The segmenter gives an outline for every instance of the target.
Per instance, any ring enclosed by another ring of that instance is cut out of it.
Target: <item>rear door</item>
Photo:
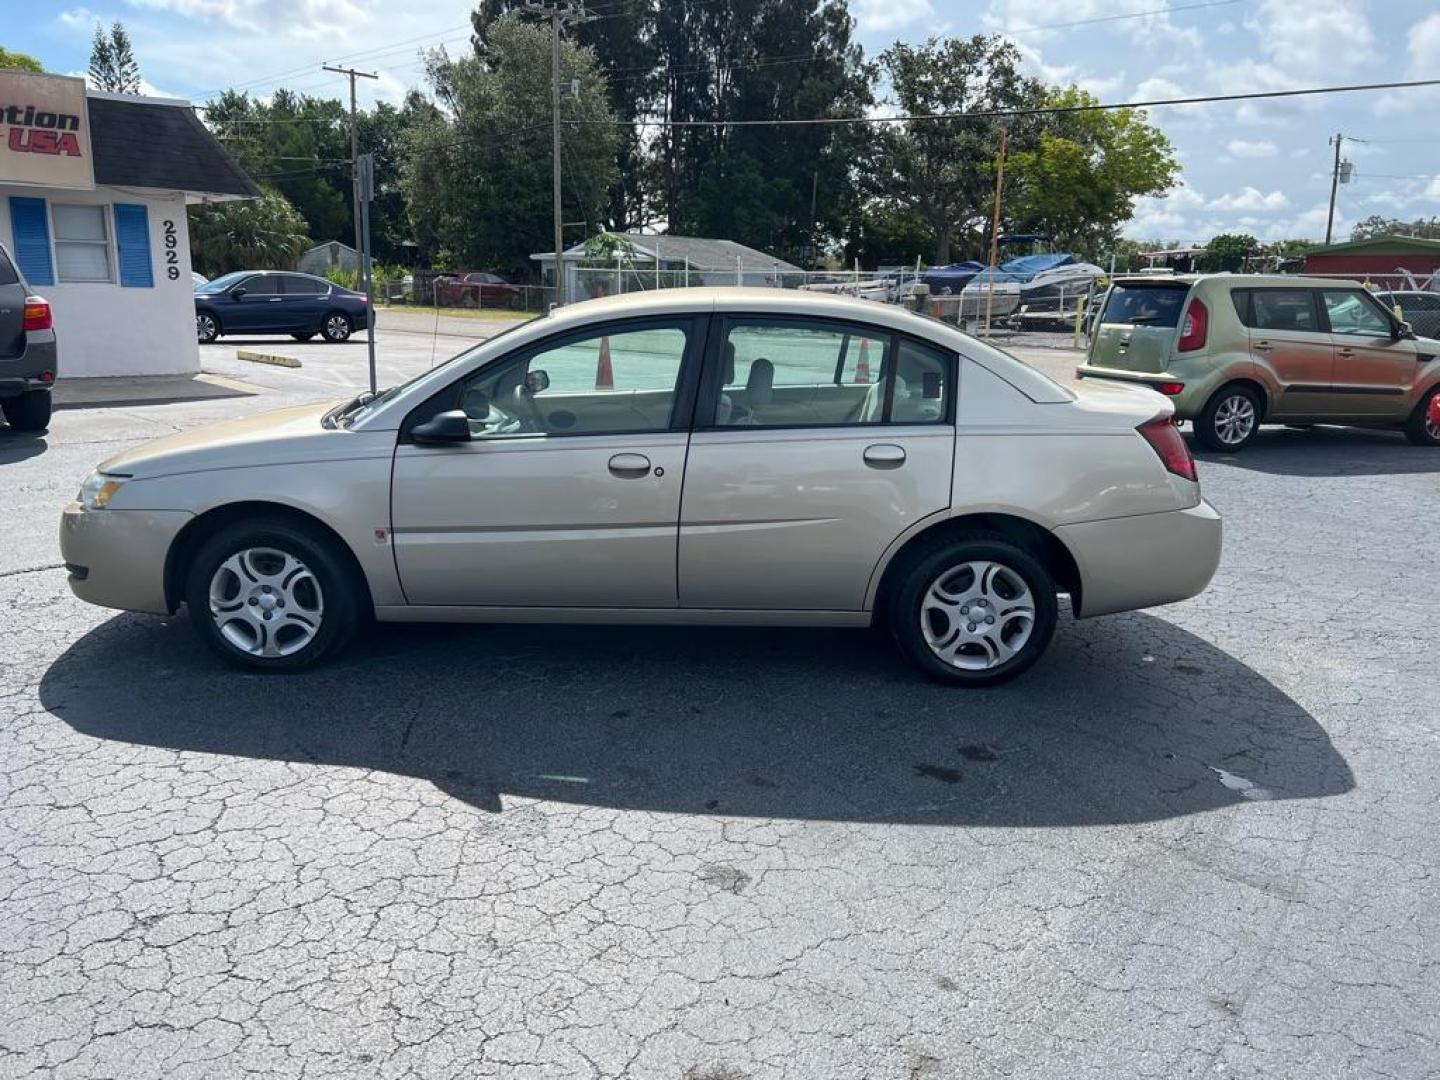
[[[1335,415],[1331,387],[1334,353],[1329,333],[1321,318],[1318,299],[1314,290],[1303,288],[1256,288],[1246,290],[1240,313],[1249,330],[1251,356],[1257,367],[1268,372],[1278,390],[1268,412],[1271,417],[1314,417]]]
[[[682,608],[861,611],[870,575],[889,544],[913,523],[948,506],[955,441],[953,407],[956,355],[865,324],[826,320],[746,316],[716,319],[686,465],[680,520],[678,580]]]
[[[7,253],[0,247],[0,357],[9,358],[21,355],[25,351],[24,318],[24,302],[28,292]]]
[[[1344,415],[1401,419],[1407,411],[1408,395],[1417,367],[1415,343],[1411,340],[1399,338],[1389,316],[1378,300],[1365,289],[1320,289],[1324,311],[1330,330],[1335,359],[1332,387],[1333,410]]]
[[[307,275],[289,274],[281,275],[284,298],[282,304],[289,333],[315,331],[320,328],[321,318],[328,305],[330,286],[328,282]]]
[[[1158,374],[1165,372],[1171,360],[1189,287],[1187,282],[1117,282],[1108,292],[1089,352],[1088,363],[1093,366],[1141,374]]]

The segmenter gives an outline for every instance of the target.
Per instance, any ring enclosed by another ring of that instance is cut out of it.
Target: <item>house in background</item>
[[[1440,241],[1395,235],[1383,235],[1311,249],[1305,256],[1305,270],[1306,274],[1339,275],[1370,282],[1383,288],[1425,287],[1425,282],[1440,269]],[[1415,281],[1413,285],[1406,281],[1406,274]]]
[[[312,246],[298,258],[296,269],[301,272],[323,277],[333,269],[349,273],[358,273],[361,265],[361,254],[353,247],[342,242],[333,240]],[[374,265],[374,257],[372,252],[372,268]]]
[[[51,303],[59,345],[59,377],[193,373],[199,370],[186,207],[194,203],[259,197],[260,192],[184,101],[88,92],[82,79],[0,70],[0,235],[32,288]]]
[[[568,298],[575,300],[594,296],[666,287],[742,285],[774,287],[800,284],[805,278],[802,269],[767,253],[728,240],[634,233],[613,233],[631,249],[612,263],[587,260],[583,243],[562,252]],[[540,264],[546,286],[555,284],[555,257],[553,252],[532,254],[531,259]]]

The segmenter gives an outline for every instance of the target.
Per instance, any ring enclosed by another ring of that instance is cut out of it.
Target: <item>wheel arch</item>
[[[1272,399],[1271,391],[1258,379],[1251,375],[1237,375],[1226,379],[1206,398],[1201,411],[1219,395],[1228,390],[1239,387],[1247,389],[1256,395],[1260,406],[1260,421],[1266,420],[1270,414]]]
[[[918,553],[939,541],[967,536],[979,532],[997,534],[1028,550],[1037,557],[1051,574],[1060,591],[1069,594],[1076,616],[1081,612],[1083,583],[1078,564],[1066,545],[1054,532],[1037,522],[1019,514],[1002,511],[987,511],[963,514],[934,521],[914,531],[894,548],[880,569],[869,600],[873,619],[882,617],[890,597],[909,564]]]
[[[262,517],[284,520],[314,531],[331,544],[347,567],[360,596],[362,612],[373,614],[374,604],[369,582],[353,549],[333,528],[315,515],[290,505],[260,500],[250,500],[217,506],[196,516],[183,527],[172,542],[166,555],[163,580],[166,607],[172,613],[177,610],[184,595],[186,570],[191,558],[204,542],[229,525]]]

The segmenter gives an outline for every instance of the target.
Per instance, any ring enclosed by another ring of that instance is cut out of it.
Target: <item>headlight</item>
[[[90,475],[83,483],[78,496],[79,501],[86,510],[97,510],[105,508],[116,493],[129,478],[96,472]]]

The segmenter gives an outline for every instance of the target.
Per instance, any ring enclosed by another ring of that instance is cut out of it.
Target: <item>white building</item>
[[[51,302],[59,343],[59,377],[193,373],[199,370],[186,206],[194,203],[256,197],[260,192],[183,101],[85,92],[83,80],[0,70],[0,236],[33,289]]]
[[[361,254],[355,248],[342,242],[331,240],[311,247],[301,254],[297,263],[296,269],[301,272],[323,277],[332,270],[338,270],[349,273],[358,273],[361,265]]]

